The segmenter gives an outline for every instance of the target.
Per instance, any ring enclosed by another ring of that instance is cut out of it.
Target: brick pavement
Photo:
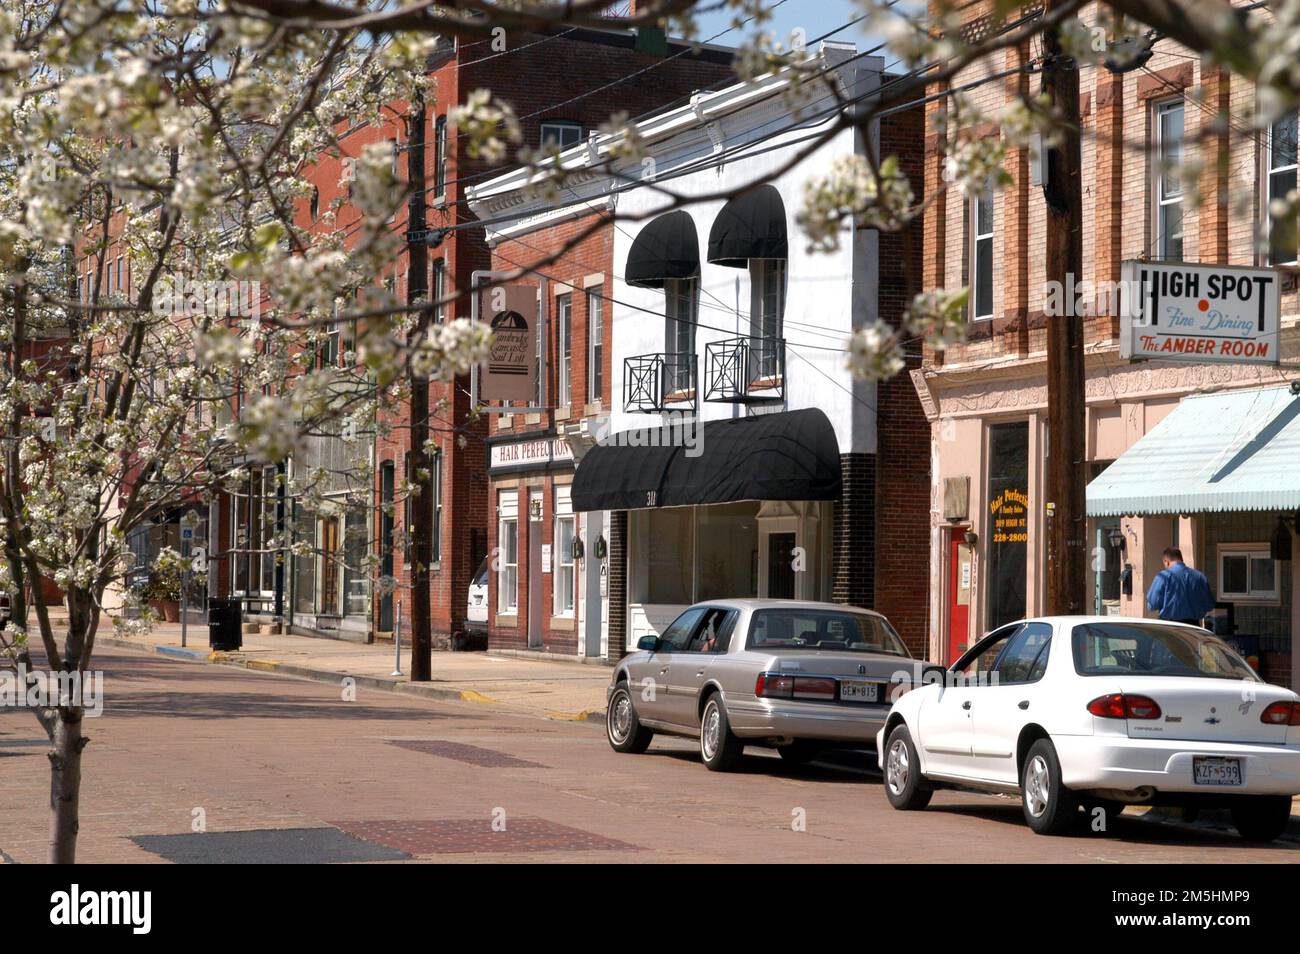
[[[1231,836],[1120,818],[1109,835],[1044,839],[1027,831],[1015,800],[943,791],[925,813],[897,813],[888,807],[870,764],[790,766],[771,754],[751,748],[739,773],[723,774],[705,771],[690,740],[658,739],[642,757],[612,753],[598,725],[551,720],[504,706],[430,700],[361,688],[353,702],[327,684],[226,667],[188,664],[154,654],[106,647],[99,660],[106,673],[106,714],[87,725],[80,855],[83,862],[161,862],[163,858],[143,845],[166,846],[176,860],[231,858],[252,850],[259,860],[287,860],[290,850],[340,851],[352,843],[319,829],[333,829],[412,856],[411,861],[610,861],[619,862],[833,860],[880,862],[962,860],[978,844],[980,860],[1043,863],[1093,861],[1298,861],[1296,845],[1248,846]],[[0,852],[18,862],[41,862],[46,850],[48,770],[39,740],[35,719],[25,712],[1,712],[0,717]],[[400,745],[398,741],[455,743],[533,764],[486,767]],[[232,834],[223,839],[132,840],[146,836],[187,835],[197,828]],[[791,827],[801,817],[807,830]]]

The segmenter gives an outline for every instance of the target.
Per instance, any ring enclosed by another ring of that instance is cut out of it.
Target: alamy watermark
[[[598,443],[604,446],[631,447],[682,447],[686,456],[692,458],[699,457],[703,452],[704,423],[692,412],[664,411],[662,426],[611,432],[607,418],[593,430]]]
[[[22,662],[13,670],[0,670],[0,708],[25,708],[82,707],[87,717],[97,717],[103,713],[103,673],[99,671],[81,672],[30,670]]]

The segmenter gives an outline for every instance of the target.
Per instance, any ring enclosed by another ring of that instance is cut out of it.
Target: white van
[[[488,585],[489,557],[484,557],[469,585],[466,614],[466,630],[473,632],[486,632],[488,621]]]

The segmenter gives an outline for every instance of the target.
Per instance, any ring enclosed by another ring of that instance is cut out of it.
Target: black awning
[[[625,281],[631,285],[654,288],[663,287],[666,280],[691,278],[699,274],[699,253],[697,233],[693,220],[687,212],[678,210],[656,218],[642,229],[632,243],[625,269]]]
[[[750,259],[787,259],[788,255],[785,208],[778,189],[770,185],[763,186],[729,201],[718,214],[710,231],[708,246],[708,262],[731,267],[746,267]]]
[[[572,487],[572,501],[575,511],[636,509],[753,500],[829,500],[839,498],[841,487],[839,447],[832,425],[818,408],[706,422],[698,432],[682,431],[686,425],[618,432],[586,452],[577,468]]]

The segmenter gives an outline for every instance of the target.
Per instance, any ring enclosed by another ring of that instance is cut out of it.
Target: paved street
[[[106,714],[88,724],[79,860],[90,862],[186,860],[679,861],[953,861],[1117,862],[1298,861],[1300,846],[1246,847],[1234,837],[1122,818],[1109,834],[1047,839],[1029,833],[1013,800],[942,792],[924,814],[891,811],[866,760],[794,768],[759,750],[752,750],[740,774],[707,773],[688,741],[658,740],[643,757],[611,753],[599,724],[554,720],[486,703],[430,701],[363,689],[351,703],[328,685],[274,674],[198,664],[112,647],[99,656],[106,678]],[[0,714],[0,763],[5,767],[0,813],[0,851],[16,862],[41,862],[45,853],[48,771],[35,722],[25,711]],[[197,814],[207,833],[190,835]],[[791,830],[800,813],[807,831]]]

